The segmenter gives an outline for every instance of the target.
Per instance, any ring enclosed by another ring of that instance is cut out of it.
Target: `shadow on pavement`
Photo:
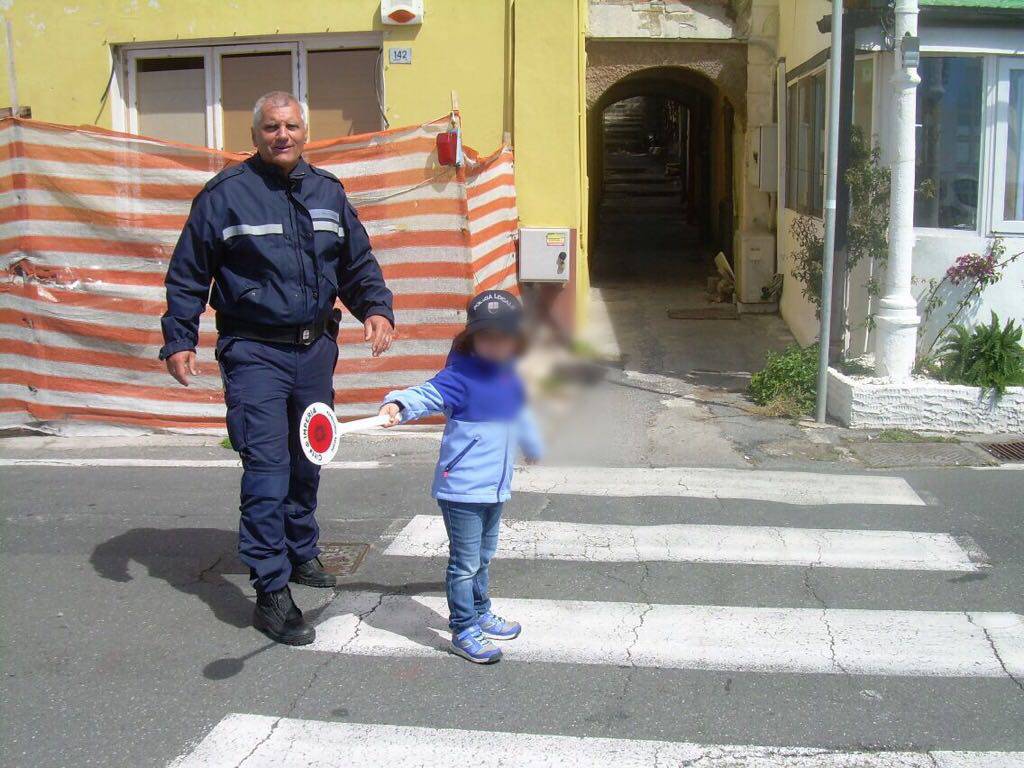
[[[445,581],[426,581],[395,585],[367,582],[339,584],[338,596],[344,598],[344,592],[368,592],[381,595],[392,604],[385,608],[381,603],[372,611],[362,614],[362,622],[370,626],[403,637],[419,645],[436,650],[447,650],[450,633],[447,615],[442,615],[432,609],[413,600],[414,596],[428,593],[445,592]]]
[[[237,531],[208,528],[183,528],[173,529],[137,528],[126,532],[98,545],[90,556],[90,563],[99,575],[112,581],[125,583],[132,580],[128,566],[133,561],[147,568],[150,576],[163,581],[181,593],[199,598],[207,605],[219,621],[237,628],[248,627],[251,622],[252,602],[239,586],[226,579],[224,573],[245,573],[241,565],[224,567],[226,561],[236,559]]]

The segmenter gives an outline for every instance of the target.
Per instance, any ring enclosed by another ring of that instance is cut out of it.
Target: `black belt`
[[[338,318],[334,311],[326,316],[309,324],[289,326],[273,326],[254,323],[223,315],[218,313],[216,317],[216,326],[219,334],[270,343],[295,344],[305,346],[311,345],[325,333],[338,334]]]

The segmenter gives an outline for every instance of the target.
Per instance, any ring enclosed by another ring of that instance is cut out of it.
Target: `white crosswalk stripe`
[[[496,608],[522,622],[525,629],[508,653],[509,660],[708,670],[912,676],[985,677],[1024,676],[1024,618],[1012,613],[770,608],[526,599],[501,599]],[[442,596],[342,592],[331,606],[331,617],[317,625],[317,639],[305,649],[363,655],[429,657],[447,654],[446,601]]]
[[[853,475],[787,471],[681,467],[667,468],[549,467],[539,466],[518,469],[514,481],[514,490],[548,494],[623,497],[639,497],[658,496],[757,500],[799,505],[898,505],[921,506],[926,504],[903,478],[879,475]]]
[[[243,765],[247,768],[280,768],[293,765],[316,766],[320,768],[380,768],[393,765],[405,768],[432,768],[449,765],[481,765],[524,768],[656,768],[668,766],[698,765],[702,768],[922,768],[1018,768],[1024,764],[1023,752],[858,752],[797,748],[703,745],[689,743],[562,736],[315,721],[231,713],[221,721],[192,751],[174,762],[170,768],[219,768]]]
[[[679,524],[649,526],[513,520],[501,520],[499,558],[581,561],[586,562],[673,562],[718,563],[969,572],[983,568],[982,555],[973,542],[942,533],[866,530],[818,529],[759,526]],[[384,551],[385,555],[439,558],[448,556],[448,539],[441,516],[417,515],[402,530]]]

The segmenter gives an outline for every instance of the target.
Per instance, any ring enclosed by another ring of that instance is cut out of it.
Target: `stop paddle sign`
[[[300,444],[306,457],[314,464],[321,465],[329,463],[337,452],[340,436],[337,419],[332,408],[324,403],[317,402],[308,406],[301,417],[300,426]]]
[[[305,455],[312,463],[322,466],[329,463],[337,453],[340,436],[346,433],[384,426],[390,422],[387,416],[377,416],[339,423],[332,408],[324,403],[317,402],[310,405],[304,412],[300,421],[300,444]]]

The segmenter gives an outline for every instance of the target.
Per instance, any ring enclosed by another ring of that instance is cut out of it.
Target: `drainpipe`
[[[837,202],[834,255],[832,309],[829,348],[829,362],[834,363],[841,360],[846,350],[847,334],[847,312],[849,281],[848,270],[848,229],[851,210],[850,187],[846,180],[849,167],[853,118],[854,71],[856,60],[855,38],[858,19],[855,12],[845,11],[841,37],[842,54],[840,68],[840,99],[838,107],[840,132],[837,153]]]
[[[506,28],[505,33],[505,93],[503,143],[509,147],[513,147],[514,135],[515,74],[516,59],[515,54],[515,0],[506,0],[505,15]]]
[[[894,90],[890,140],[892,149],[889,252],[884,283],[884,292],[879,302],[875,348],[876,374],[897,381],[908,380],[913,369],[918,328],[920,321],[911,288],[914,242],[915,141],[917,88],[919,83],[917,46],[918,0],[895,0],[895,47],[896,67],[891,81]]]
[[[836,236],[836,227],[840,117],[843,19],[843,0],[832,0],[832,20],[829,81],[829,119],[826,158],[826,178],[824,208],[824,233],[819,341],[819,354],[817,384],[816,419],[820,423],[826,422],[827,400],[827,383],[832,302],[834,253]]]

